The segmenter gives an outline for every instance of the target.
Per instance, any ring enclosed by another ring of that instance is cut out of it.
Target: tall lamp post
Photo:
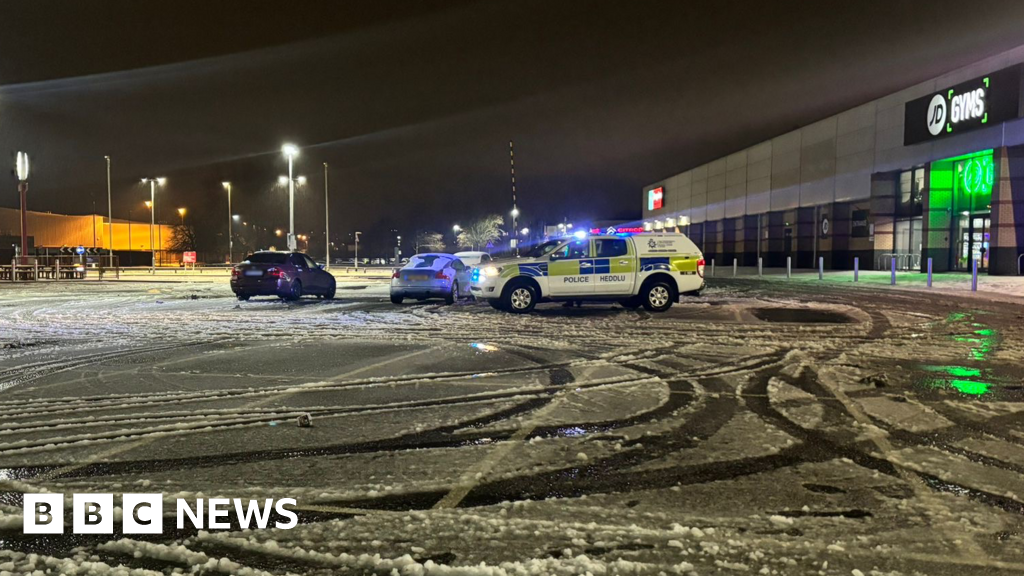
[[[184,226],[184,218],[187,211],[187,209],[183,207],[181,207],[177,209],[177,211],[181,219],[181,225]]]
[[[148,205],[151,213],[150,236],[151,260],[151,274],[155,273],[155,260],[156,250],[154,242],[155,212],[155,189],[157,185],[163,186],[167,179],[163,177],[142,178],[142,184],[148,183],[150,187],[151,197]]]
[[[520,255],[519,254],[519,244],[515,233],[517,225],[517,219],[519,215],[518,209],[514,206],[511,212],[512,220],[511,234],[512,244],[512,248],[514,248],[516,256]]]
[[[458,239],[458,235],[461,230],[461,228],[458,224],[454,224],[452,228],[453,232],[453,241],[457,249]]]
[[[20,209],[21,247],[20,263],[24,265],[28,264],[27,257],[27,197],[29,170],[29,159],[27,154],[23,152],[18,152],[16,156],[16,175],[19,182]],[[16,277],[12,272],[12,278]]]
[[[282,152],[286,157],[288,161],[288,178],[289,202],[289,231],[287,240],[288,248],[291,252],[297,250],[297,245],[295,233],[294,212],[294,204],[295,182],[293,175],[293,162],[299,151],[298,147],[293,144],[286,144],[282,146]]]
[[[111,161],[110,156],[105,156],[106,166],[107,185],[108,207],[108,238],[109,245],[108,247],[109,265],[112,269],[114,265],[113,254],[113,227],[112,210],[111,187]]]
[[[324,162],[323,164],[324,170],[324,182],[325,204],[325,249],[326,253],[325,262],[325,269],[330,270],[330,246],[329,223],[329,208],[328,185],[328,163]]]
[[[227,192],[228,206],[228,236],[229,244],[228,263],[233,262],[233,221],[231,213],[231,183],[227,181],[221,183],[223,187]]]
[[[358,252],[359,238],[361,234],[361,231],[356,231],[355,234],[355,268],[358,270],[359,261],[358,256]]]

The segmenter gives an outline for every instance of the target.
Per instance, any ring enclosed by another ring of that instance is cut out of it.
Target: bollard
[[[791,278],[791,257],[787,255],[786,266],[787,270],[786,275],[787,275],[787,279]]]
[[[855,257],[854,260],[854,282],[858,282],[859,276],[859,257]]]
[[[819,257],[818,262],[818,272],[819,280],[823,280],[823,257]]]
[[[715,275],[715,260],[713,257],[711,260],[711,277],[714,277]]]
[[[56,261],[55,266],[55,280],[60,280],[61,275],[60,270],[60,262],[59,257]]]
[[[763,266],[762,258],[758,256],[758,276],[760,277],[762,276]]]
[[[927,262],[927,285],[930,289],[932,287],[933,273],[933,259],[928,257]]]
[[[734,258],[733,267],[733,277],[737,277],[738,263],[738,259]]]
[[[890,264],[891,278],[891,285],[896,285],[896,258],[892,257]]]
[[[976,292],[978,284],[978,264],[975,258],[972,262],[972,279],[971,288],[972,292]]]

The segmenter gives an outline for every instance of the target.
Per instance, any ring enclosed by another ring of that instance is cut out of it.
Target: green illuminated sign
[[[959,183],[963,190],[969,195],[980,194],[991,194],[994,181],[994,164],[991,154],[967,159],[957,164]]]

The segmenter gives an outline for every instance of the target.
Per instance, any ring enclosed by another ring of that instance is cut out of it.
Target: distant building
[[[105,251],[110,249],[110,225],[106,217],[98,215],[65,215],[46,212],[27,211],[28,255],[46,255],[59,253],[61,248],[75,248],[79,246]],[[169,250],[173,234],[173,226],[159,223],[153,227],[153,241],[150,243],[150,222],[145,222],[114,219],[112,227],[114,252],[124,259],[132,252],[139,253],[137,260],[141,263],[148,263],[148,256],[155,245],[158,252]],[[0,261],[9,261],[14,255],[13,246],[20,243],[20,213],[18,209],[0,208]]]

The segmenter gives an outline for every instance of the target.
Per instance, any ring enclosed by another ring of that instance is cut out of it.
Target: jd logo
[[[934,136],[939,134],[943,129],[946,123],[947,109],[946,99],[942,94],[937,94],[931,100],[928,107],[927,116],[927,125],[929,133]]]

